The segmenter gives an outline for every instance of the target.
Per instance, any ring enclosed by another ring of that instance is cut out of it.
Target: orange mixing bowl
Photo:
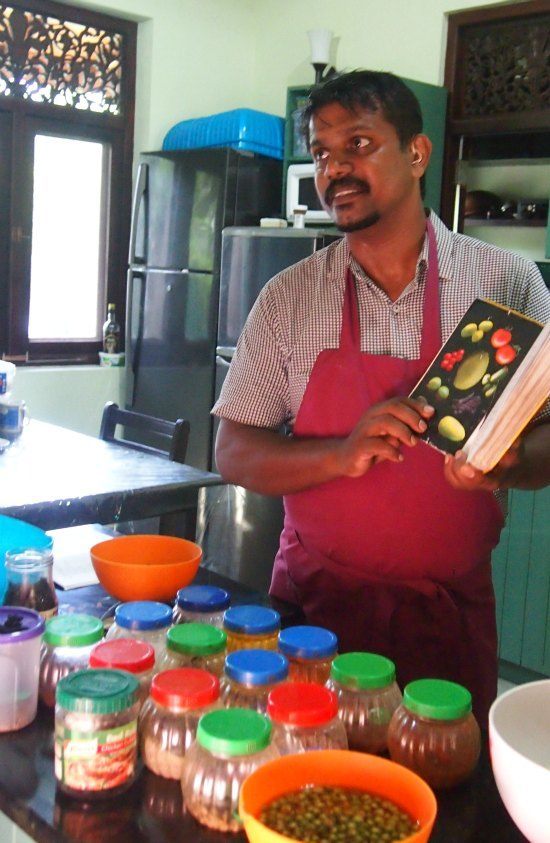
[[[341,750],[324,750],[284,756],[262,766],[246,779],[240,791],[239,812],[250,843],[297,843],[292,839],[273,831],[259,821],[258,816],[263,807],[276,798],[307,785],[334,786],[361,789],[390,800],[418,821],[420,829],[401,843],[426,843],[430,837],[437,811],[436,799],[430,787],[417,775],[398,764],[380,757],[363,753]]]
[[[107,540],[94,545],[90,551],[94,569],[101,584],[109,594],[122,601],[147,600],[169,601],[175,598],[178,589],[186,586],[194,579],[202,557],[202,549],[193,542],[178,537],[155,535],[128,535]]]

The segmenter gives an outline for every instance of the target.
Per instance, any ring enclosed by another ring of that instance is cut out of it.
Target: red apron
[[[496,694],[497,670],[497,640],[490,558],[502,528],[503,516],[492,493],[456,491],[444,478],[443,455],[421,441],[415,447],[402,447],[403,463],[380,462],[359,478],[340,478],[285,497],[285,523],[273,574],[270,594],[301,605],[309,622],[328,627],[338,635],[340,651],[365,650],[381,653],[394,660],[401,687],[416,678],[435,677],[456,680],[471,690],[479,722],[485,726],[489,706]],[[428,270],[424,298],[420,358],[413,360],[361,352],[357,301],[352,271],[347,272],[339,348],[323,350],[315,361],[294,426],[294,437],[345,437],[352,431],[362,414],[371,406],[393,396],[409,394],[441,346],[437,252],[433,228],[428,221]]]

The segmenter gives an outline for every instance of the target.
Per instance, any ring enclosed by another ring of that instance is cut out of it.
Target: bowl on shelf
[[[135,534],[113,538],[94,545],[90,551],[93,567],[102,586],[111,595],[122,601],[147,600],[165,601],[174,599],[177,591],[191,583],[195,576],[202,558],[202,549],[193,542],[177,537],[158,535],[139,535]]]
[[[250,843],[295,843],[294,838],[287,837],[273,830],[260,821],[258,817],[263,808],[275,799],[309,785],[341,787],[364,791],[390,800],[418,822],[418,830],[401,843],[426,843],[430,837],[437,811],[436,799],[430,787],[417,775],[404,767],[384,758],[364,753],[344,750],[322,750],[284,756],[262,766],[249,776],[242,785],[239,804],[239,813]]]
[[[492,705],[489,715],[489,740],[492,769],[500,795],[508,812],[517,826],[531,843],[548,843],[550,837],[550,678],[519,685],[499,696]]]

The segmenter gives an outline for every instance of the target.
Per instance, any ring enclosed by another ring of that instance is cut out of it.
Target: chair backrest
[[[100,430],[100,438],[114,443],[124,445],[137,451],[167,457],[171,460],[181,463],[185,462],[190,430],[189,420],[179,419],[173,422],[129,410],[122,409],[114,402],[109,402],[104,406]],[[116,425],[120,425],[142,432],[155,435],[166,441],[166,448],[164,449],[143,444],[121,437],[115,437]]]

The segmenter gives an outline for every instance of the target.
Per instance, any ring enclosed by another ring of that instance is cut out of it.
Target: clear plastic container
[[[226,650],[226,635],[224,631],[209,624],[190,622],[173,626],[169,631],[166,638],[166,650],[164,656],[158,661],[158,671],[167,670],[182,667],[193,667],[206,670],[219,677],[223,673]]]
[[[173,612],[173,624],[180,624],[190,622],[203,622],[222,629],[224,612],[230,606],[230,596],[228,592],[219,587],[207,585],[190,585],[178,591]]]
[[[117,606],[115,610],[115,617],[114,622],[107,632],[106,639],[111,640],[115,638],[133,638],[145,641],[154,647],[157,660],[165,653],[166,634],[172,623],[172,611],[171,607],[163,603],[155,601],[131,601]]]
[[[58,613],[58,600],[53,580],[53,555],[50,549],[29,548],[24,550],[7,551],[5,555],[5,569],[7,581],[7,587],[3,602],[7,605],[21,606],[37,611],[45,621]]]
[[[34,720],[37,711],[39,680],[39,669],[41,642],[44,629],[44,620],[36,611],[16,606],[2,606],[0,612],[0,732],[5,732],[22,729]]]
[[[41,649],[40,665],[39,695],[43,704],[51,708],[55,706],[56,687],[60,679],[72,672],[88,668],[90,654],[96,644],[102,640],[104,632],[102,622],[94,616],[85,614],[68,614],[51,618],[47,621]]]
[[[232,708],[209,713],[200,718],[196,739],[187,753],[182,779],[182,790],[186,809],[201,823],[216,830],[236,832],[243,829],[237,815],[240,788],[245,779],[260,766],[280,756],[278,751],[271,743],[271,724],[266,716],[250,709]]]
[[[227,634],[227,651],[231,652],[241,649],[263,649],[276,650],[279,630],[280,630],[280,614],[271,608],[255,605],[242,605],[229,608],[225,613],[223,627]]]
[[[285,629],[280,632],[278,639],[278,650],[287,657],[289,664],[289,681],[316,682],[324,685],[329,678],[332,662],[337,653],[338,640],[335,634],[329,630],[322,627],[305,625],[297,625]]]
[[[288,675],[288,660],[281,654],[270,650],[252,649],[234,651],[228,655],[226,659],[221,691],[221,700],[226,707],[238,707],[249,708],[265,714],[267,706],[268,695],[275,686],[287,679]]]
[[[387,752],[387,735],[389,723],[394,712],[402,702],[402,694],[395,680],[395,666],[392,661],[380,655],[360,652],[352,652],[340,655],[334,659],[327,687],[335,692],[338,700],[339,716],[345,727],[350,749],[375,754]]]
[[[219,679],[207,671],[194,668],[181,668],[161,672],[154,677],[151,686],[150,695],[141,710],[138,725],[141,756],[146,766],[154,773],[168,779],[181,779],[186,752],[195,738],[199,719],[203,715],[219,707]]]
[[[148,697],[155,666],[155,652],[152,644],[136,639],[122,638],[98,643],[91,651],[89,662],[90,668],[103,669],[115,669],[128,671],[136,678],[139,684],[138,698],[142,705]]]
[[[450,788],[462,782],[472,774],[478,762],[480,751],[480,730],[472,711],[471,694],[463,686],[445,680],[423,679],[409,683],[404,690],[403,704],[394,712],[388,728],[388,748],[392,759],[417,773],[434,788]]]
[[[336,695],[329,689],[316,683],[300,682],[289,682],[280,685],[271,691],[268,698],[267,713],[273,724],[273,734],[272,741],[282,755],[297,753],[313,750],[336,749],[349,749],[345,728],[338,716],[338,707]]]

